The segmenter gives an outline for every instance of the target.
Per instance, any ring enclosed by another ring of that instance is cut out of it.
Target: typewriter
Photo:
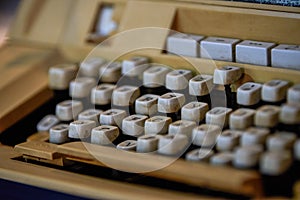
[[[85,198],[108,199],[205,199],[300,198],[300,38],[300,8],[294,7],[213,0],[170,1],[128,0],[67,0],[63,1],[53,0],[21,2],[7,43],[1,47],[1,90],[0,179]]]

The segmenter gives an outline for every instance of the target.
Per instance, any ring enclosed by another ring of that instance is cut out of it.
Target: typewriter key
[[[94,109],[89,109],[87,110],[86,110],[82,112],[78,115],[78,120],[91,120],[95,122],[96,123],[96,127],[97,126],[101,125],[99,124],[99,120],[100,114],[104,111],[100,110]]]
[[[115,108],[119,109],[126,110],[129,114],[134,113],[134,103],[136,99],[140,96],[140,92],[139,88],[134,86],[124,85],[125,86],[121,86],[113,90],[112,97],[112,103],[114,107]]]
[[[229,121],[229,125],[230,129],[243,130],[253,125],[255,110],[251,109],[243,108],[241,108],[237,110],[230,114]]]
[[[260,155],[263,151],[263,147],[261,146],[257,146],[257,145],[255,146],[247,146],[239,147],[235,150],[234,155],[233,161],[233,165],[238,168],[251,168],[255,167],[258,163],[259,161]]]
[[[211,108],[211,103],[210,92],[212,91],[213,87],[213,76],[209,75],[207,75],[201,74],[203,75],[198,75],[189,80],[189,94],[193,96],[197,96],[197,100],[200,102],[202,102],[207,103],[209,108]]]
[[[159,138],[158,149],[158,153],[161,154],[169,156],[178,156],[183,153],[186,149],[189,143],[189,140],[187,136],[182,134],[177,134],[175,135],[168,135],[162,136]]]
[[[80,75],[88,77],[92,77],[96,78],[98,77],[99,69],[104,66],[105,63],[106,65],[106,60],[102,58],[98,57],[91,57],[86,59],[82,62],[80,64],[80,70],[79,68]]]
[[[145,122],[148,117],[144,115],[131,115],[123,119],[122,124],[122,128],[123,134],[132,136],[136,137],[140,136],[144,134],[144,126]]]
[[[268,105],[265,105],[256,110],[254,121],[255,126],[261,127],[272,128],[278,125],[279,119],[280,107],[276,106]]]
[[[194,128],[195,126],[196,128],[196,123],[192,121],[183,120],[179,120],[170,124],[168,130],[169,135],[175,135],[179,134],[186,135],[191,141],[192,137],[192,132]]]
[[[52,127],[59,123],[59,119],[54,115],[47,115],[41,119],[38,123],[37,126],[37,130],[38,132],[47,131]]]
[[[139,114],[145,115],[152,116],[158,113],[157,106],[159,95],[147,94],[142,96],[137,99],[136,98],[135,105],[135,111],[138,115]]]
[[[100,109],[102,108],[106,108],[110,106],[111,105],[111,101],[113,90],[114,90],[116,86],[113,84],[100,84],[92,89],[91,94],[91,103],[95,105],[95,107]],[[107,109],[102,109],[105,110]]]
[[[58,124],[50,129],[49,134],[49,141],[50,143],[61,144],[69,141],[68,134],[69,129],[69,125],[65,124]]]
[[[200,102],[194,101],[196,102],[191,102],[183,106],[181,110],[181,119],[183,120],[187,120],[196,122],[196,124],[198,124],[205,119],[205,115],[207,111],[208,113],[209,108],[207,103]]]
[[[222,131],[220,127],[216,125],[208,124],[201,124],[201,125],[194,128],[192,132],[192,143],[195,145],[203,147],[211,147],[215,145],[217,137],[221,134]]]
[[[247,129],[246,130],[241,136],[240,141],[241,146],[246,146],[257,145],[261,144],[262,145],[264,144],[267,137],[270,133],[270,130],[266,128],[251,127]]]
[[[280,80],[272,80],[263,84],[261,93],[261,97],[263,101],[273,103],[277,103],[277,104],[283,101],[286,97],[287,91],[289,86],[289,82],[288,81]]]
[[[296,134],[289,132],[277,132],[274,134],[269,136],[266,141],[266,145],[268,150],[271,151],[278,151],[289,150],[293,148],[294,143],[296,140]]]
[[[215,107],[206,113],[206,124],[212,124],[220,126],[221,128],[225,127],[224,128],[228,126],[229,122],[229,116],[232,111],[232,109],[224,107]]]
[[[145,130],[144,130],[146,135],[164,134],[165,134],[168,132],[168,128],[171,123],[172,123],[172,119],[170,117],[162,116],[153,116],[145,121]]]
[[[251,107],[255,108],[261,100],[261,88],[262,88],[261,84],[252,82],[249,82],[245,83],[237,89],[237,103],[242,106],[251,108]]]
[[[159,136],[155,135],[146,135],[138,137],[137,142],[137,144],[136,151],[140,153],[144,153],[155,152],[157,150],[158,146]]]
[[[292,163],[292,157],[290,152],[286,151],[275,151],[277,152],[271,151],[273,152],[267,152],[263,153],[260,159],[260,165],[259,163],[261,173],[266,175],[277,176],[284,173],[290,167]]]
[[[68,122],[74,119],[76,119],[79,113],[82,112],[83,108],[83,104],[79,101],[75,100],[68,100],[61,102],[58,105],[57,103],[55,111],[57,117],[62,121]]]
[[[116,148],[122,150],[131,151],[135,151],[137,146],[137,141],[135,140],[126,140],[118,144]]]
[[[210,158],[214,155],[214,151],[209,149],[204,149],[200,148],[202,149],[195,149],[191,151],[186,154],[185,159],[189,161],[201,161],[205,162],[209,161]]]
[[[96,123],[94,121],[88,120],[76,120],[78,121],[71,122],[69,126],[69,128],[68,137],[74,139],[84,139],[84,140],[90,137],[91,133],[91,130],[96,127]]]
[[[120,62],[109,62],[104,65],[105,66],[100,67],[99,72],[99,74],[100,82],[105,83],[115,83],[120,79],[121,75],[121,66],[122,66]]]
[[[118,127],[114,126],[105,125],[101,125],[101,126],[96,127],[92,129],[91,134],[91,143],[95,144],[104,145],[112,145],[112,142],[116,140],[116,139],[119,135],[119,131]]]
[[[148,69],[144,71],[143,75],[143,79],[144,93],[154,94],[161,95],[167,92],[168,91],[165,87],[166,74],[170,72],[171,70],[167,67],[157,65],[153,65]]]
[[[127,115],[125,111],[124,110],[114,109],[111,109],[107,110],[102,113],[101,112],[100,118],[99,120],[101,125],[108,125],[121,127],[122,121]]]
[[[239,143],[239,139],[242,134],[242,132],[241,131],[231,130],[224,130],[217,138],[216,149],[219,151],[230,151],[234,149]]]
[[[232,154],[234,153],[228,152],[219,152],[221,153],[217,153],[213,155],[210,159],[210,164],[214,165],[223,166],[231,165],[233,160],[234,155]]]
[[[300,84],[297,84],[293,86],[288,89],[287,96],[287,102],[288,104],[292,104],[294,103],[296,104],[300,102]]]

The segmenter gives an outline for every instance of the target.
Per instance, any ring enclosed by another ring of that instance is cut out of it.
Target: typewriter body
[[[300,73],[299,66],[287,68],[273,67],[270,63],[266,65],[238,62],[237,53],[234,49],[232,60],[205,58],[198,56],[173,55],[177,52],[170,52],[168,41],[174,35],[181,33],[207,37],[233,38],[242,41],[248,40],[274,43],[272,48],[279,44],[300,45],[300,8],[214,0],[173,1],[125,0],[63,0],[29,0],[21,2],[7,43],[1,47],[1,90],[0,129],[1,133],[0,154],[0,178],[11,181],[87,198],[110,199],[167,199],[228,198],[232,199],[280,197],[287,198],[300,198],[300,162],[293,156],[288,160],[274,160],[282,163],[274,174],[263,171],[258,163],[250,167],[236,167],[233,160],[237,154],[232,147],[230,157],[232,164],[223,165],[224,155],[217,162],[223,162],[221,166],[203,160],[187,159],[188,152],[201,147],[194,142],[188,141],[180,155],[167,156],[165,152],[151,153],[139,153],[135,151],[125,151],[133,143],[126,143],[121,147],[96,144],[90,140],[73,140],[56,144],[51,142],[49,130],[37,132],[36,127],[39,121],[48,114],[54,114],[58,103],[69,98],[69,88],[58,89],[52,86],[49,67],[66,63],[78,67],[92,58],[102,58],[111,66],[118,62],[144,58],[152,65],[175,70],[186,70],[193,75],[188,80],[199,74],[211,75],[216,81],[214,74],[229,66],[229,71],[236,68],[240,72],[233,75],[233,82],[214,83],[213,89],[215,93],[209,102],[195,93],[190,101],[197,102],[204,100],[208,105],[206,113],[210,110],[232,106],[231,115],[238,109],[243,96],[235,98],[239,93],[239,88],[250,82],[264,84],[273,80],[283,80],[288,82],[289,88],[300,83]],[[132,135],[137,129],[131,122],[139,119],[141,112],[132,111],[128,107],[136,105],[138,97],[152,93],[157,94],[161,88],[151,86],[147,88],[143,86],[143,77],[125,75],[114,81],[108,81],[110,85],[116,84],[113,89],[133,85],[144,88],[125,109],[128,116],[139,115],[130,119],[125,123],[123,117],[122,128],[118,127],[119,142],[135,141],[142,135]],[[277,132],[289,132],[293,134],[292,142],[283,149],[294,153],[299,136],[299,101],[290,113],[294,113],[295,123],[288,125],[279,120],[279,114],[266,125],[277,120],[278,124],[263,127],[268,131],[269,137],[277,136]],[[175,98],[180,101],[177,95],[185,97],[186,103],[180,103],[178,108],[169,112],[161,108],[159,116],[171,119],[173,123],[183,118],[183,106],[187,104],[191,92],[181,94],[183,89],[176,88],[159,94],[158,107],[169,103],[168,99]],[[251,121],[243,128],[237,128],[240,135],[237,143],[241,143],[246,128],[263,126],[259,120],[253,122],[259,108],[265,104],[278,108],[281,113],[287,101],[287,96],[277,102],[268,103],[261,101],[257,104],[243,107],[253,111]],[[125,99],[127,94],[120,90],[121,95],[113,98],[107,107],[97,107],[104,112],[116,104],[115,109],[122,110],[124,105],[115,99]],[[181,138],[174,135],[168,139],[165,132],[158,141],[171,139],[179,141],[170,151],[181,145]],[[231,124],[226,126],[222,120],[221,132],[224,136],[226,129],[230,129],[227,134],[235,134]],[[178,127],[186,125],[183,131],[192,134],[187,121],[173,125],[174,130]],[[262,154],[274,147],[266,142],[261,144]],[[70,120],[61,120],[75,127],[77,116]],[[223,152],[218,144],[214,144],[210,151]],[[198,121],[193,127],[208,123],[206,114],[206,123],[204,118]],[[250,156],[247,150],[239,149],[242,156]],[[74,96],[73,100],[80,101],[87,99]],[[81,68],[77,72],[78,78],[83,77]],[[109,80],[120,76],[115,74],[110,74]],[[175,87],[176,81],[171,81],[171,85]],[[217,114],[221,110],[215,110],[212,115]],[[166,92],[171,95],[163,99]],[[185,47],[178,45],[175,50]],[[123,133],[125,139],[119,138]],[[173,124],[169,123],[168,131]],[[269,59],[269,51],[265,59]],[[125,132],[124,127],[130,127]],[[288,167],[281,167],[288,163]],[[281,148],[278,154],[283,153]],[[288,121],[291,116],[287,114]],[[96,79],[100,79],[97,73]]]

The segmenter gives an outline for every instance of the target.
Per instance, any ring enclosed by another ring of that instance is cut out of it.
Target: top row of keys
[[[207,37],[190,34],[177,33],[168,37],[167,42],[167,52],[184,56],[207,58],[215,60],[244,63],[258,65],[268,66],[270,65],[274,67],[286,68],[300,70],[300,46],[298,45],[279,44],[277,47],[275,43],[270,42],[266,42],[246,40],[242,41],[237,39],[218,37]]]

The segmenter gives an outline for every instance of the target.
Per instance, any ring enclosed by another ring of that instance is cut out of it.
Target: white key
[[[135,104],[135,111],[137,114],[141,114],[151,116],[157,113],[157,105],[159,96],[157,95],[150,94],[146,94],[136,99]]]
[[[214,152],[214,151],[210,149],[205,149],[201,148],[199,149],[195,149],[191,151],[186,154],[185,159],[189,161],[202,161],[206,162],[210,160],[209,159],[213,156]]]
[[[194,128],[195,126],[196,128],[196,123],[192,121],[183,120],[179,120],[175,122],[174,122],[169,125],[169,127],[168,131],[169,135],[173,135],[180,134],[186,135],[189,139],[192,139],[192,132]]]
[[[118,81],[120,79],[121,75],[121,66],[122,66],[120,62],[110,62],[100,68],[99,71],[99,77],[102,82],[109,83],[114,83]]]
[[[255,126],[270,128],[274,127],[278,124],[279,120],[280,107],[279,106],[265,105],[256,110],[254,121]]]
[[[197,123],[197,125],[200,121],[204,120],[206,112],[209,110],[208,104],[206,103],[194,101],[195,102],[191,102],[182,107],[181,112],[181,119],[186,120],[193,121]]]
[[[74,139],[86,138],[90,137],[91,133],[91,130],[96,127],[96,123],[94,121],[88,120],[76,120],[78,121],[71,122],[69,126],[69,130],[68,135],[69,138],[76,138]]]
[[[210,159],[210,164],[215,165],[224,166],[231,165],[233,160],[233,153],[227,152],[219,152],[221,153],[214,154]]]
[[[83,98],[89,96],[91,91],[93,87],[95,87],[97,83],[96,82],[94,78],[86,77],[80,77],[70,82],[69,95],[73,98]]]
[[[227,85],[231,84],[235,82],[240,79],[243,73],[242,74],[242,69],[238,67],[234,66],[224,66],[220,68],[214,70],[213,82],[214,84]]]
[[[296,158],[299,162],[300,158],[300,139],[296,139],[298,140],[294,143],[294,154],[295,160]]]
[[[296,104],[285,104],[281,106],[280,119],[281,122],[285,124],[296,125],[296,124],[300,124],[300,103]]]
[[[217,137],[221,134],[222,131],[220,127],[216,125],[208,124],[203,124],[199,126],[194,128],[192,134],[192,141],[194,145],[205,147],[211,147],[215,145]]]
[[[168,135],[162,136],[159,138],[158,149],[158,153],[160,154],[172,156],[178,155],[184,152],[189,143],[189,140],[187,136],[181,134],[178,134],[174,135]]]
[[[48,75],[49,82],[49,86],[51,89],[62,90],[68,89],[70,81],[74,79],[75,78],[77,74],[78,68],[75,64],[62,64],[51,67],[50,67]]]
[[[286,98],[286,94],[289,86],[289,82],[288,81],[280,80],[273,80],[266,82],[262,87],[261,97],[263,101],[270,102],[278,102],[283,100]]]
[[[170,72],[171,70],[168,68],[163,66],[157,65],[155,65],[144,71],[143,76],[143,85],[149,88],[154,88],[162,86],[166,85],[165,84],[166,74]]]
[[[298,103],[300,102],[300,84],[297,84],[293,86],[288,89],[287,96],[287,103],[291,104]]]
[[[83,110],[83,106],[82,102],[75,100],[68,100],[61,102],[58,105],[57,103],[55,111],[57,117],[62,121],[70,121],[76,118],[81,111]]]
[[[288,132],[276,132],[275,134],[271,135],[267,138],[266,145],[268,150],[271,151],[279,151],[288,150],[292,149],[295,141],[296,141],[297,137],[294,133]]]
[[[140,77],[145,70],[149,67],[148,62],[149,64],[149,58],[140,56],[135,56],[127,60],[123,60],[122,65],[122,75],[128,76],[131,77],[137,76]]]
[[[82,112],[78,115],[78,120],[91,120],[95,122],[96,123],[96,127],[97,126],[101,125],[99,123],[99,119],[100,115],[103,111],[102,110],[94,109],[88,109]]]
[[[183,94],[179,93],[167,93],[159,97],[158,102],[158,111],[164,113],[174,113],[178,111],[183,105],[185,101],[185,97]]]
[[[153,116],[145,121],[145,130],[144,130],[146,135],[162,134],[166,134],[168,132],[168,128],[171,123],[172,123],[172,119],[170,117],[162,116]]]
[[[242,168],[249,168],[254,167],[258,164],[260,155],[263,151],[263,150],[262,146],[242,146],[244,147],[239,147],[235,150],[234,154],[233,163],[235,167]]]
[[[243,130],[253,125],[255,110],[251,109],[243,108],[241,108],[237,110],[230,114],[229,123],[229,125],[230,129]]]
[[[232,111],[232,109],[224,107],[215,107],[206,113],[206,124],[212,124],[217,125],[221,127],[227,127],[229,123],[229,116]]]
[[[106,60],[102,58],[98,57],[92,57],[84,60],[84,61],[80,63],[80,74],[84,76],[91,77],[98,77],[99,70],[106,62]]]
[[[176,70],[169,72],[166,76],[166,88],[172,90],[182,90],[188,87],[189,81],[192,77],[192,73],[190,70],[178,69],[180,70]]]
[[[59,119],[54,115],[47,115],[41,119],[38,123],[37,126],[37,130],[38,132],[47,131],[52,127],[59,123]]]
[[[239,143],[239,139],[242,134],[242,132],[240,131],[229,130],[225,130],[218,136],[217,140],[216,147],[218,151],[230,151],[234,149]]]
[[[67,142],[69,140],[68,135],[69,125],[65,124],[59,124],[53,127],[49,130],[49,142],[52,143],[57,144],[61,144]]]
[[[200,57],[199,44],[199,42],[205,37],[198,35],[187,34],[179,33],[175,33],[167,38],[167,49],[168,53],[176,54],[185,56],[196,57]]]
[[[213,76],[209,75],[202,74],[196,76],[191,79],[190,78],[189,85],[189,94],[195,96],[203,96],[209,94],[213,88]]]
[[[284,44],[280,44],[271,50],[272,63],[272,67],[276,67],[292,69],[300,70],[300,46],[298,45],[292,45]]]
[[[202,58],[206,58],[216,60],[230,61],[231,62],[235,60],[235,45],[241,40],[236,39],[219,37],[209,37],[203,40],[202,40],[200,44],[201,48],[201,56]]]
[[[258,103],[260,103],[259,102],[261,98],[261,88],[262,88],[261,84],[252,82],[249,82],[245,83],[237,89],[237,103],[241,105],[248,106],[254,105]]]
[[[100,116],[100,120],[99,120],[101,125],[108,125],[117,126],[121,127],[122,121],[126,116],[127,116],[126,111],[117,109],[111,109],[104,111]]]
[[[118,144],[116,148],[122,150],[131,151],[135,151],[137,146],[137,141],[135,140],[128,140],[124,141]]]
[[[123,134],[137,137],[143,135],[144,133],[144,126],[145,122],[148,117],[144,115],[131,115],[123,119],[122,124],[122,126]]]
[[[270,65],[271,60],[270,59],[270,49],[275,46],[275,43],[262,42],[246,40],[236,45],[236,62],[242,63],[246,63],[250,64],[267,66]]]
[[[283,151],[281,152],[269,152],[263,153],[263,154],[260,159],[260,172],[267,175],[270,175],[274,176],[279,175],[283,173],[291,166],[292,162],[292,157],[290,153],[291,152]]]
[[[95,144],[104,145],[112,145],[112,143],[119,135],[119,131],[118,127],[114,126],[105,125],[101,125],[101,126],[96,127],[92,129],[91,134],[91,143]]]
[[[140,92],[139,88],[134,86],[124,85],[125,86],[121,86],[115,89],[112,94],[112,104],[119,106],[125,106],[132,105],[136,99],[140,96]]]
[[[140,153],[146,153],[153,152],[157,150],[158,146],[159,137],[156,135],[143,135],[145,136],[140,136],[137,140],[137,146],[136,151]]]
[[[270,130],[265,128],[250,127],[241,135],[240,142],[241,146],[247,146],[258,145],[262,145],[264,144],[267,137],[270,133]]]
[[[100,84],[92,89],[91,94],[91,100],[92,104],[101,105],[106,105],[111,103],[112,93],[116,86],[113,84]]]

